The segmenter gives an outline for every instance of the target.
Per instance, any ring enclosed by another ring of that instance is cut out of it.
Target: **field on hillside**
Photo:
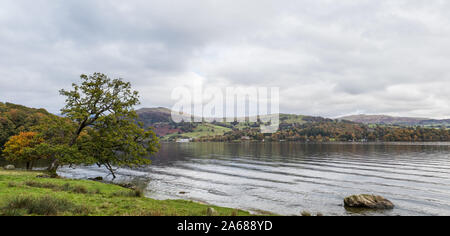
[[[225,133],[232,131],[230,128],[228,128],[212,124],[206,123],[203,124],[200,124],[195,128],[193,132],[191,132],[180,134],[176,133],[168,135],[162,138],[162,140],[168,140],[172,139],[176,137],[181,138],[194,138],[192,139],[210,136],[222,135]]]

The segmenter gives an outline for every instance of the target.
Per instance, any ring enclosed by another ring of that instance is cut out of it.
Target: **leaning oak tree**
[[[68,147],[76,147],[78,151],[78,155],[83,158],[83,164],[95,164],[106,167],[115,178],[115,168],[124,166],[129,167],[134,167],[146,164],[150,164],[148,157],[157,152],[159,147],[158,139],[152,130],[146,131],[141,123],[137,122],[137,115],[133,107],[139,103],[139,99],[138,92],[131,89],[131,84],[120,79],[110,79],[106,75],[99,73],[95,73],[91,76],[81,75],[82,84],[72,84],[72,91],[61,90],[60,94],[66,97],[66,105],[61,111],[63,115],[73,121],[76,125],[72,137],[68,142]],[[49,168],[49,172],[56,172],[57,168],[62,165],[73,164],[61,161],[57,157]]]
[[[115,167],[124,166],[131,167],[149,164],[151,160],[141,157],[147,157],[148,155],[157,151],[158,144],[156,136],[154,132],[144,130],[135,123],[137,118],[134,112],[127,114],[117,114],[113,116],[105,116],[102,122],[94,123],[87,131],[87,135],[82,136],[80,141],[82,153],[87,156],[91,157],[99,167],[104,166],[112,175],[115,179]]]

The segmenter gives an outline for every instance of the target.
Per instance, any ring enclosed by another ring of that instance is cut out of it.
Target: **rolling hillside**
[[[213,137],[219,135],[219,136],[234,131],[241,131],[251,129],[260,128],[260,122],[214,122],[192,123],[188,122],[180,123],[176,123],[171,119],[172,110],[165,108],[159,107],[157,108],[145,108],[137,110],[137,114],[139,115],[139,120],[147,127],[152,127],[158,136],[163,140],[174,140],[184,138],[189,138],[196,139],[204,137]],[[333,120],[320,117],[316,117],[288,114],[280,114],[280,119],[281,127],[289,126],[295,124],[299,125],[304,124],[318,122],[332,122]],[[190,120],[192,116],[185,114],[180,115],[186,120]]]
[[[179,138],[199,138],[205,136],[209,136],[222,135],[227,132],[231,131],[231,128],[224,125],[218,125],[211,123],[193,123],[187,122],[177,123],[172,120],[172,111],[169,109],[161,107],[156,108],[145,108],[137,110],[137,114],[139,115],[139,121],[143,123],[147,127],[152,127],[156,134],[164,140],[175,140]],[[183,114],[179,116],[186,120],[190,120],[192,116]]]
[[[425,118],[403,117],[395,117],[383,115],[355,115],[353,116],[347,116],[339,118],[341,120],[345,120],[359,123],[368,124],[388,125],[407,126],[414,126],[435,127],[439,127],[443,126],[450,127],[450,119],[442,120],[431,119]]]
[[[0,103],[0,149],[11,136],[19,134],[20,132],[24,132],[29,131],[31,127],[37,125],[41,122],[47,117],[57,117],[51,114],[44,109],[39,109],[31,108],[20,105],[9,103]]]

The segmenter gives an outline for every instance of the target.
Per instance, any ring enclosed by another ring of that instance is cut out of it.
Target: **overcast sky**
[[[332,117],[351,114],[380,114],[442,118],[450,118],[450,1],[418,0],[334,0],[286,1],[246,0],[237,1],[223,0],[160,0],[121,1],[107,0],[2,0],[0,4],[0,100],[36,107],[43,107],[57,114],[64,101],[57,91],[77,81],[81,73],[101,72],[130,81],[141,94],[142,107],[171,106],[176,102],[170,99],[172,88],[198,80],[212,86],[280,86],[281,112]]]

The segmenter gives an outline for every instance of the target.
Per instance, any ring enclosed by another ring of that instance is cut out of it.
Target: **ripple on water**
[[[287,215],[299,215],[302,210],[330,215],[366,214],[373,215],[450,215],[450,143],[426,144],[305,144],[285,143],[259,144],[193,143],[188,145],[170,144],[163,144],[161,153],[153,159],[154,165],[136,170],[119,169],[117,181],[130,180],[137,178],[147,184],[147,195],[159,199],[188,199],[222,206]],[[396,204],[396,209],[389,211],[377,211],[352,213],[345,210],[342,203],[344,197],[361,193],[371,193],[385,196]],[[108,172],[93,166],[74,169],[65,168],[60,171],[63,176],[78,178],[106,176]]]

